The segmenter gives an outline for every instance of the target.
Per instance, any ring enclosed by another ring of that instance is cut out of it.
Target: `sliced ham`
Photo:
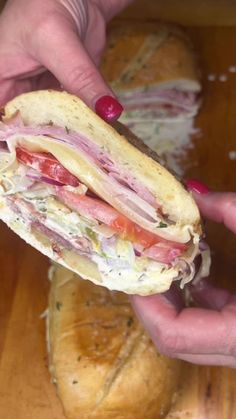
[[[148,257],[157,261],[161,263],[168,264],[173,263],[175,259],[181,256],[183,252],[187,249],[187,246],[183,244],[172,243],[168,241],[164,242],[161,242],[156,244],[148,249],[144,250],[142,254],[144,256]]]
[[[144,256],[164,264],[168,265],[174,262],[176,258],[182,255],[187,248],[187,245],[173,242],[158,238],[150,233],[144,231],[138,226],[128,220],[128,224],[117,224],[117,211],[100,201],[94,202],[94,198],[88,198],[87,196],[85,201],[83,200],[84,196],[82,195],[79,200],[77,198],[73,203],[73,195],[77,195],[65,190],[58,194],[66,205],[76,211],[80,208],[79,212],[88,218],[99,220],[103,223],[114,227],[114,233],[113,238],[109,239],[109,243],[115,246],[116,241],[115,236],[115,231],[125,227],[125,234],[131,234],[136,235],[137,242],[131,243],[137,256]],[[8,197],[8,203],[11,209],[18,215],[23,218],[28,225],[37,229],[46,235],[51,242],[57,246],[57,250],[61,246],[67,249],[77,251],[82,255],[89,257],[93,254],[91,242],[87,237],[69,237],[66,232],[63,237],[62,234],[53,230],[47,226],[47,216],[37,211],[32,203],[27,201],[23,198],[13,197]],[[154,242],[159,241],[147,249],[145,245],[153,243]],[[56,187],[62,191],[63,188]],[[121,222],[124,223],[123,217]]]
[[[143,229],[125,217],[101,200],[89,197],[85,195],[79,195],[60,187],[56,188],[58,198],[67,206],[71,209],[78,212],[82,215],[93,220],[96,220],[110,227],[123,238],[132,242],[135,250],[142,249],[140,254],[154,259],[160,262],[169,264],[177,257],[181,255],[187,248],[187,245],[166,240],[151,233]],[[143,249],[147,249],[144,252]]]
[[[122,169],[111,159],[107,153],[100,149],[95,143],[81,135],[73,132],[69,132],[69,130],[54,126],[22,126],[22,121],[19,117],[16,119],[18,122],[18,126],[15,120],[13,126],[9,122],[6,124],[0,121],[0,141],[7,141],[12,136],[16,134],[19,135],[43,135],[50,136],[60,142],[66,143],[86,154],[86,159],[94,163],[106,173],[119,173],[120,178],[125,178],[126,186],[137,194],[141,198],[151,205],[157,206],[155,197],[152,194],[146,187],[140,184],[140,182],[127,172]]]
[[[78,212],[82,215],[86,217],[91,219],[95,219],[109,226],[117,217],[117,211],[108,205],[104,202],[96,198],[92,198],[88,196],[85,197],[72,192],[67,190],[64,188],[57,187],[59,188],[55,188],[58,198],[67,206],[71,209]]]
[[[194,92],[183,91],[175,89],[151,89],[153,90],[123,92],[120,94],[120,98],[124,105],[127,111],[144,110],[153,110],[154,116],[161,112],[162,110],[166,112],[162,116],[174,117],[185,114],[186,116],[194,114],[197,112],[199,102],[197,94]]]
[[[160,207],[152,193],[136,179],[133,175],[121,168],[102,150],[90,140],[81,135],[74,132],[69,132],[68,128],[59,128],[55,126],[24,126],[20,123],[11,125],[8,120],[7,124],[0,122],[0,141],[7,141],[10,150],[13,151],[15,145],[11,146],[11,137],[23,135],[38,135],[52,137],[54,142],[65,143],[70,147],[76,149],[85,160],[96,166],[97,172],[101,180],[101,186],[105,189],[110,191],[112,198],[110,203],[115,206],[114,201],[117,205],[128,213],[135,219],[137,223],[143,224],[148,231],[155,231],[157,225],[163,217]]]

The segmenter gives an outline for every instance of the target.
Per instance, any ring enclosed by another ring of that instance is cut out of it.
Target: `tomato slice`
[[[92,198],[85,195],[81,195],[61,188],[57,188],[59,198],[70,208],[85,216],[90,217],[105,224],[110,227],[118,233],[120,237],[141,244],[146,248],[158,242],[158,237],[151,233],[143,229],[121,214],[115,209],[106,203],[96,198]]]
[[[16,156],[18,161],[23,164],[33,169],[42,174],[50,179],[54,180],[63,184],[68,185],[75,187],[79,186],[79,182],[77,178],[73,175],[66,169],[65,169],[55,157],[48,153],[31,152],[21,147],[16,147]]]
[[[141,244],[144,248],[148,248],[156,243],[160,240],[159,237],[148,231],[147,231],[130,220],[117,212],[117,216],[110,225],[110,227],[114,229],[122,238],[127,239],[133,242]]]
[[[118,233],[121,238],[140,244],[146,249],[151,247],[159,243],[165,243],[166,246],[170,248],[179,250],[181,254],[187,247],[186,245],[166,240],[144,229],[133,222],[106,203],[96,198],[92,198],[85,195],[80,195],[71,191],[68,191],[62,188],[57,188],[57,193],[62,202],[71,209],[76,211],[85,216],[94,218],[110,227]]]

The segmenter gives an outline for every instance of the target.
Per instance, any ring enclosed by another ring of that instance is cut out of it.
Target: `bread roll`
[[[197,59],[191,42],[185,31],[176,25],[157,22],[153,23],[134,22],[126,23],[111,27],[109,35],[108,42],[101,68],[103,75],[116,91],[133,90],[143,87],[148,87],[152,88],[154,86],[176,88],[198,92],[201,90],[200,79],[200,71]]]
[[[49,332],[48,337],[50,360],[50,371],[58,393],[64,407],[65,414],[68,419],[87,419],[91,418],[104,419],[156,419],[164,417],[171,407],[172,401],[178,389],[181,363],[180,361],[170,359],[159,354],[144,330],[137,320],[126,295],[116,292],[112,292],[86,281],[82,281],[71,272],[61,267],[56,267],[53,271],[49,305],[48,328]]]

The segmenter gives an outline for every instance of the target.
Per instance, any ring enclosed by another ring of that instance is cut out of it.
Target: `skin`
[[[105,30],[107,22],[133,0],[9,0],[0,18],[0,106],[4,104],[13,97],[23,92],[40,89],[51,88],[64,89],[81,97],[93,109],[97,100],[103,96],[114,96],[97,69],[105,43]],[[131,300],[137,314],[151,336],[158,349],[167,355],[200,364],[236,366],[236,297],[225,290],[218,289],[202,279],[197,288],[190,288],[191,296],[202,307],[194,308],[185,308],[178,289],[172,288],[168,293],[147,297],[134,296]],[[236,194],[194,194],[203,215],[218,222],[222,222],[236,234]]]
[[[199,307],[186,308],[177,287],[173,287],[167,293],[146,297],[135,296],[131,298],[133,306],[139,318],[152,338],[157,348],[166,355],[198,364],[217,365],[236,367],[236,295],[232,294],[227,290],[216,288],[206,280],[202,280],[197,287],[188,287],[192,297]],[[195,193],[194,196],[203,215],[217,222],[222,223],[236,234],[236,193],[211,193],[201,195]]]
[[[98,98],[108,95],[115,96],[105,82],[97,68],[105,43],[106,36],[105,32],[107,22],[129,4],[132,0],[8,0],[4,10],[0,17],[0,106],[4,104],[13,97],[21,93],[33,90],[49,88],[62,88],[77,95],[93,109]]]

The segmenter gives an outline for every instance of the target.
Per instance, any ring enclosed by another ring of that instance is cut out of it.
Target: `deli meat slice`
[[[193,115],[197,112],[199,105],[199,98],[197,93],[189,91],[183,91],[176,89],[157,89],[154,87],[151,89],[125,92],[121,92],[119,96],[120,100],[124,103],[126,111],[134,112],[137,110],[156,112],[156,116],[162,111],[164,111],[163,116],[173,117],[177,117],[180,115]],[[155,113],[153,113],[153,117],[155,117]]]
[[[172,243],[168,241],[164,242],[164,240],[153,246],[143,251],[143,256],[146,256],[157,261],[161,263],[168,264],[172,263],[176,258],[180,257],[184,250],[186,250],[187,246],[183,244],[177,243]]]

